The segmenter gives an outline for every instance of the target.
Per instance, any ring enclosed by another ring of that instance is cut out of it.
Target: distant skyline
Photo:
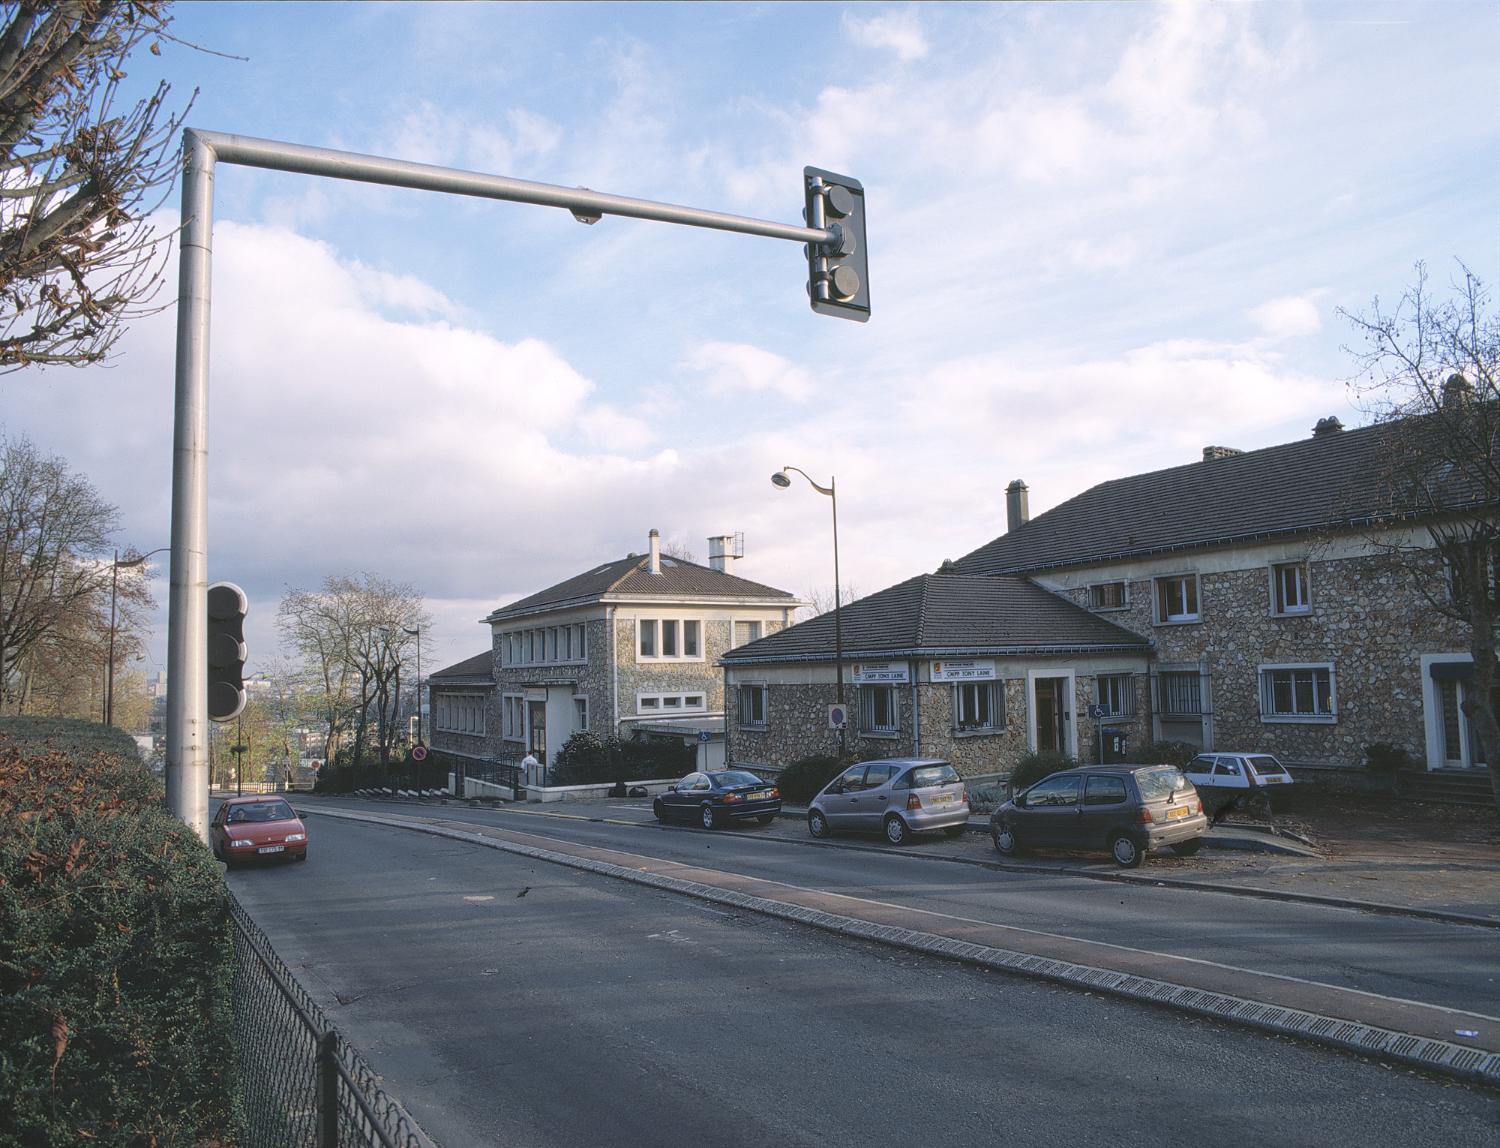
[[[777,491],[768,476],[788,463],[838,485],[843,580],[866,595],[969,552],[1005,530],[1005,485],[1023,478],[1034,516],[1101,481],[1194,461],[1209,444],[1251,449],[1306,437],[1322,416],[1363,424],[1339,312],[1397,299],[1421,259],[1441,286],[1462,259],[1494,288],[1500,273],[1500,4],[1444,3],[940,4],[201,4],[176,7],[175,43],[131,60],[131,82],[143,90],[166,77],[179,107],[198,88],[191,126],[382,155],[798,222],[804,164],[850,173],[867,187],[872,318],[866,326],[813,315],[799,246],[613,217],[584,228],[565,212],[225,167],[218,177],[210,421],[209,578],[238,581],[251,597],[249,672],[268,668],[281,595],[336,574],[370,571],[423,592],[436,621],[422,668],[436,671],[488,647],[484,616],[497,606],[645,546],[649,529],[706,563],[708,536],[744,532],[743,576],[808,597],[833,586],[827,501],[802,485]],[[169,542],[175,307],[132,329],[109,367],[0,375],[0,428],[66,460],[122,512],[118,546],[147,552]],[[151,561],[159,617],[142,672],[165,670],[167,566]],[[177,195],[158,214],[163,230],[177,226]],[[177,289],[173,257],[161,298]]]

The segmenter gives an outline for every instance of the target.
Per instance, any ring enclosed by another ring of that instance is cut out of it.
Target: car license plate
[[[941,804],[954,802],[954,795],[947,793],[942,793],[934,795],[932,799],[934,804]]]
[[[762,800],[769,799],[771,795],[770,791],[762,791],[748,795],[748,799],[753,800]]]
[[[1267,784],[1277,784],[1282,783],[1283,778],[1276,776],[1271,776],[1260,779]]]
[[[1188,807],[1182,806],[1180,807],[1168,808],[1167,815],[1168,820],[1184,818],[1188,816],[1189,812]]]
[[[261,847],[256,851],[261,854],[277,853],[284,851],[284,845],[269,846]]]

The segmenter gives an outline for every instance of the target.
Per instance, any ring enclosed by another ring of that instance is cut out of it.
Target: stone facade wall
[[[428,725],[429,744],[432,749],[481,760],[493,760],[500,749],[501,715],[497,693],[480,683],[466,684],[448,683],[438,679],[428,679],[430,718]],[[439,698],[444,695],[471,695],[478,693],[486,694],[485,715],[485,730],[483,734],[467,734],[440,730],[436,723]]]
[[[1431,607],[1406,571],[1390,569],[1379,557],[1366,554],[1323,557],[1316,550],[1307,561],[1311,610],[1305,614],[1273,616],[1268,563],[1227,570],[1222,552],[1199,578],[1199,622],[1158,625],[1154,617],[1154,579],[1128,578],[1130,605],[1124,610],[1100,611],[1101,616],[1156,641],[1158,665],[1201,663],[1209,675],[1210,745],[1223,749],[1256,749],[1290,760],[1353,767],[1362,763],[1362,746],[1379,740],[1405,746],[1420,761],[1425,741],[1420,654],[1468,649],[1463,629]],[[1258,670],[1263,664],[1332,664],[1337,717],[1333,723],[1261,720]],[[1064,591],[1074,602],[1088,606],[1086,586]],[[1192,573],[1195,560],[1185,555],[1178,569]]]
[[[1030,751],[1030,712],[1026,677],[1009,676],[998,679],[1004,698],[1004,726],[992,732],[957,732],[954,727],[954,691],[952,683],[919,682],[916,688],[921,756],[947,759],[965,776],[1007,772]],[[781,682],[767,682],[767,721],[764,729],[741,727],[733,697],[726,725],[729,760],[734,765],[782,767],[807,756],[837,753],[837,734],[827,729],[827,708],[837,700],[833,681]],[[912,686],[904,684],[897,687],[900,729],[894,737],[862,734],[854,726],[847,733],[848,752],[859,758],[916,756],[912,718]],[[1094,724],[1084,717],[1094,694],[1093,676],[1075,664],[1038,664],[1039,672],[1071,670],[1075,675],[1074,715],[1078,734],[1078,759],[1096,761],[1098,743]],[[1149,708],[1141,702],[1146,691],[1142,674],[1135,719],[1107,719],[1105,724],[1123,729],[1131,748],[1140,749],[1150,740]],[[857,686],[846,685],[846,700],[852,714],[858,715]],[[754,669],[736,669],[737,680],[754,680]]]

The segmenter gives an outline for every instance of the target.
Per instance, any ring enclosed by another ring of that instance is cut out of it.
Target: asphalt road
[[[314,818],[310,861],[233,871],[229,881],[285,959],[420,1122],[446,1148],[476,1145],[978,1144],[1215,1143],[1494,1145],[1500,1101],[1493,1093],[1169,1012],[907,954],[489,849],[400,830]],[[942,897],[964,867],[896,859],[926,876],[884,880]],[[729,834],[684,834],[719,849],[765,849]],[[676,835],[616,827],[669,842]],[[824,853],[784,844],[777,852]]]
[[[544,812],[535,806],[494,810],[452,806],[433,808],[354,801],[327,804],[353,809],[381,809],[505,827],[560,840],[602,845],[689,864],[704,865],[779,882],[1049,934],[1066,936],[1467,1011],[1488,1017],[1500,1017],[1500,931],[1426,920],[1386,917],[1320,906],[1145,885],[1083,880],[1057,872],[1010,872],[926,860],[870,839],[839,837],[833,845],[812,842],[798,823],[779,823],[772,831],[750,824],[709,832],[684,826],[659,827],[646,804],[610,803],[606,820],[591,821],[563,810]],[[923,843],[923,852],[993,861],[988,839],[972,834],[961,842],[938,837]]]

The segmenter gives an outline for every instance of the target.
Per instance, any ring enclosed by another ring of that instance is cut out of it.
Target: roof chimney
[[[1211,445],[1203,448],[1202,457],[1203,462],[1236,456],[1244,453],[1241,449],[1229,447]]]
[[[728,574],[732,573],[734,561],[744,555],[743,533],[732,534],[708,537],[709,551],[708,563],[711,570]]]
[[[1029,505],[1028,488],[1024,481],[1016,478],[1006,487],[1007,531],[1014,531],[1029,520]]]
[[[1313,438],[1323,437],[1341,432],[1344,428],[1340,420],[1335,416],[1329,416],[1319,420],[1313,429]]]
[[[1453,373],[1444,383],[1442,389],[1442,407],[1447,408],[1456,408],[1469,402],[1473,395],[1473,387],[1462,373]]]
[[[659,532],[655,527],[649,531],[648,540],[648,572],[652,574],[659,574],[661,570],[661,564]]]

